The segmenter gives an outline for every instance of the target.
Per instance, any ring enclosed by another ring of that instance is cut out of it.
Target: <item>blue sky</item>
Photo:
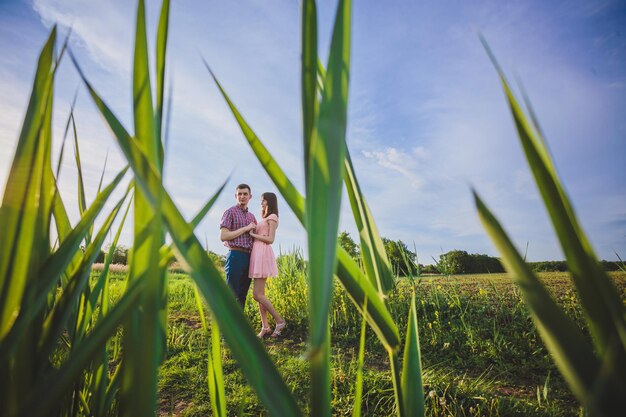
[[[347,143],[362,187],[383,236],[415,246],[421,263],[430,263],[441,254],[454,249],[497,255],[477,219],[469,187],[475,187],[522,250],[528,245],[528,260],[562,259],[562,254],[524,159],[497,76],[478,39],[478,30],[485,36],[511,81],[520,78],[540,119],[559,172],[581,222],[600,258],[615,259],[614,251],[626,256],[626,4],[619,1],[385,1],[354,1]],[[208,1],[172,2],[168,70],[173,93],[169,148],[165,169],[166,186],[183,212],[190,217],[232,172],[231,182],[197,233],[217,253],[226,253],[217,236],[221,212],[234,203],[234,185],[247,181],[253,190],[252,210],[259,213],[261,191],[276,191],[244,139],[202,63],[201,56],[207,60],[238,107],[300,191],[303,187],[299,74],[300,2],[292,0],[244,0],[236,2]],[[53,24],[58,23],[62,37],[72,26],[71,49],[91,82],[122,121],[131,129],[131,73],[135,4],[127,1],[88,2],[77,0],[1,1],[0,13],[0,188],[4,186],[28,99],[38,53]],[[111,179],[124,165],[123,157],[82,86],[69,59],[64,60],[58,74],[54,117],[57,154],[73,95],[78,88],[76,116],[88,201],[93,199],[107,151],[109,156],[106,178]],[[280,198],[281,222],[275,248],[305,247],[305,232]],[[59,184],[74,221],[78,219],[76,204],[76,171],[71,152],[66,152]],[[318,2],[320,55],[326,60],[336,2]],[[147,0],[150,45],[153,49],[160,2]],[[347,200],[343,201],[341,228],[357,236]],[[121,239],[125,245],[131,244],[131,226]]]

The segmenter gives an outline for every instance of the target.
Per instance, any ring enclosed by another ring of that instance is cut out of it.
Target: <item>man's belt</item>
[[[234,251],[242,252],[247,253],[251,253],[251,249],[244,248],[240,247],[230,247],[229,250]]]

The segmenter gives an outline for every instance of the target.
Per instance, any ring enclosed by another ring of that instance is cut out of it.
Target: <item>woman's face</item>
[[[265,214],[267,209],[267,201],[265,199],[261,199],[261,209],[262,214]]]

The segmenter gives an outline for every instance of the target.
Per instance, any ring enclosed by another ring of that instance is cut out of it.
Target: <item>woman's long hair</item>
[[[261,199],[266,201],[267,205],[264,213],[262,213],[263,217],[264,218],[272,214],[278,215],[277,198],[275,194],[270,192],[266,192],[261,195]]]

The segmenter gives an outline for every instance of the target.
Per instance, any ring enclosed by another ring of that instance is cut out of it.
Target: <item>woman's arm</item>
[[[278,225],[276,221],[274,220],[268,220],[269,228],[270,228],[268,236],[264,236],[251,232],[250,234],[254,239],[268,244],[272,244],[274,242],[275,238],[275,233]]]

